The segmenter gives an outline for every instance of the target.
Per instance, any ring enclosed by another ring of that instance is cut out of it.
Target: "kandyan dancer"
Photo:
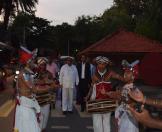
[[[105,90],[106,88],[109,91],[113,90],[112,89],[112,85],[110,81],[111,78],[117,79],[123,81],[124,81],[123,77],[112,71],[106,68],[108,64],[110,64],[111,63],[109,59],[105,57],[101,56],[98,57],[96,57],[97,66],[97,70],[93,77],[92,78],[92,86],[87,97],[87,101],[89,97],[90,99],[91,100],[110,99],[109,96]],[[93,116],[93,124],[94,132],[110,132],[111,128],[110,126],[110,122],[111,112],[108,112],[104,113],[94,113]]]

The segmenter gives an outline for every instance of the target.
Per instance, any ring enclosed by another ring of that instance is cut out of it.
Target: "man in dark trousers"
[[[87,95],[89,90],[89,87],[91,83],[91,73],[90,64],[86,62],[86,58],[87,59],[85,55],[81,55],[81,61],[77,64],[77,68],[79,76],[79,84],[77,90],[77,104],[78,102],[81,106],[81,112],[85,112],[84,111],[86,107],[86,103],[84,99]]]

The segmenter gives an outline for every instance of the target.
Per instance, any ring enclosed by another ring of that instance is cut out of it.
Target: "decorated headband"
[[[127,60],[123,60],[122,63],[123,68],[125,72],[130,72],[128,71],[133,72],[134,79],[137,79],[139,74],[139,70],[138,63],[139,65],[139,60],[137,60],[133,62],[130,64]]]
[[[45,63],[45,65],[48,61],[49,60],[45,57],[39,57],[37,61],[38,66]]]
[[[96,63],[100,64],[98,63],[104,63],[109,64],[110,62],[110,60],[106,57],[102,56],[98,56],[97,58],[96,56]]]

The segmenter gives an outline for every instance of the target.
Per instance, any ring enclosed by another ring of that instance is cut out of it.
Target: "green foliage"
[[[29,13],[19,13],[19,15],[15,17],[13,22],[10,28],[10,34],[12,35],[13,41],[21,44],[25,44],[31,48],[39,47],[40,48],[44,48],[59,49],[62,54],[67,55],[69,50],[71,55],[76,55],[77,52],[85,48],[106,36],[107,35],[112,33],[120,28],[124,28],[126,29],[148,37],[152,39],[158,40],[162,42],[162,1],[160,0],[114,0],[114,5],[110,8],[104,11],[104,13],[98,16],[87,16],[83,15],[78,17],[73,26],[67,23],[62,23],[61,25],[51,26],[51,22],[45,19],[36,17],[33,13],[35,5],[37,2],[37,0],[19,0],[19,3],[14,3],[20,5],[22,10],[23,10]],[[0,0],[0,12],[3,7],[4,0]],[[33,1],[33,4],[29,3]]]
[[[0,0],[0,15],[3,15],[3,25],[1,29],[1,33],[3,36],[3,32],[4,34],[7,30],[9,23],[11,15],[12,16],[13,16],[21,11],[26,12],[32,14],[34,14],[35,7],[38,2],[38,0]]]
[[[135,27],[134,25],[133,31],[137,32],[139,34],[149,37],[149,38],[158,40],[162,42],[162,38],[161,34],[162,28],[161,24],[162,22],[162,1],[160,0],[114,0],[115,2],[115,6],[119,7],[118,8],[126,10],[126,11],[129,16],[133,16],[134,20]]]
[[[105,27],[105,34],[108,34],[113,32],[120,28],[125,28],[131,30],[133,30],[131,29],[135,26],[134,25],[132,17],[130,17],[127,13],[125,9],[121,9],[118,7],[114,6],[104,12],[103,17],[102,15],[103,20],[103,24]]]
[[[19,43],[22,45],[25,45],[32,49],[38,47],[55,47],[54,42],[53,33],[53,29],[54,27],[49,24],[51,23],[47,20],[42,18],[36,17],[33,15],[28,14],[24,13],[20,13],[15,19],[15,20],[10,28],[10,32],[11,32],[13,36],[17,36],[18,41],[16,42]]]
[[[93,16],[94,17],[86,16],[80,16],[82,17],[78,17],[74,26],[75,26],[75,31],[76,33],[75,38],[79,45],[80,44],[81,49],[86,47],[95,42],[103,37],[103,32],[102,19],[101,17]]]

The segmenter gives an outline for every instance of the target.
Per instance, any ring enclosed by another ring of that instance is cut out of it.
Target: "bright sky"
[[[54,25],[59,24],[60,24],[63,22],[67,22],[70,24],[74,24],[74,23],[78,16],[85,15],[99,15],[103,13],[105,9],[106,9],[112,6],[113,2],[113,0],[39,0],[39,5],[37,5],[37,10],[36,14],[37,16],[45,18],[53,22]]]

